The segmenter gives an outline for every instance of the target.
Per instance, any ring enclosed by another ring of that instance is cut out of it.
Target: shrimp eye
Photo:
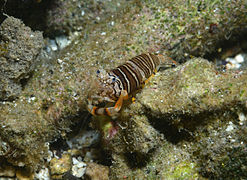
[[[100,72],[100,70],[97,70],[96,73],[99,74]]]
[[[114,76],[112,79],[112,82],[116,82],[116,78]]]

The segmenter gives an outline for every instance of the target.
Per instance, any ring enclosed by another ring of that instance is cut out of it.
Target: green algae
[[[214,52],[217,46],[221,46],[220,42],[225,39],[234,38],[235,35],[239,35],[239,33],[246,22],[241,18],[246,17],[246,4],[242,1],[235,1],[234,3],[227,1],[198,1],[177,1],[176,2],[170,1],[145,1],[140,12],[138,17],[139,19],[135,26],[136,34],[140,35],[145,43],[151,43],[154,47],[158,45],[163,49],[169,49],[168,54],[178,60],[183,62],[190,57],[187,55],[201,56],[201,57],[208,53]],[[211,30],[213,26],[216,30]],[[157,45],[153,44],[157,41]],[[217,45],[212,47],[212,44]],[[139,45],[144,45],[144,43]],[[230,25],[234,24],[234,26]]]
[[[194,163],[186,162],[187,161],[183,162],[182,162],[176,165],[175,169],[171,170],[167,170],[169,171],[165,173],[161,176],[164,178],[171,179],[180,179],[178,180],[187,179],[198,179],[200,177],[196,171],[195,170]]]

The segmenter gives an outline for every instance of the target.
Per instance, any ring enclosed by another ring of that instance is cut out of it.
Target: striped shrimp
[[[137,56],[129,60],[124,64],[119,66],[116,68],[109,71],[101,70],[97,70],[97,81],[93,82],[95,86],[93,91],[89,94],[88,99],[88,111],[93,115],[97,115],[116,116],[120,110],[122,106],[124,100],[127,100],[129,96],[139,89],[141,89],[145,83],[149,80],[152,75],[154,75],[163,64],[170,67],[176,64],[176,62],[167,59],[161,55],[155,55],[150,53],[146,53]],[[111,105],[113,104],[113,106],[108,106]]]

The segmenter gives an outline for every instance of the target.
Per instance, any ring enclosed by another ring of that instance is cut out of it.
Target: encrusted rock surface
[[[70,171],[71,169],[72,163],[72,159],[70,154],[63,154],[61,158],[53,158],[50,162],[50,166],[49,164],[51,174],[54,179],[61,179],[62,177],[65,173]]]
[[[124,106],[119,118],[114,121],[119,126],[112,138],[107,138],[109,127],[109,119],[103,120],[97,128],[104,132],[101,148],[107,149],[112,156],[112,162],[110,178],[124,178],[128,177],[137,179],[150,178],[182,178],[186,179],[207,178],[216,178],[225,176],[246,178],[245,169],[245,152],[246,132],[244,127],[246,123],[246,71],[217,72],[211,63],[201,58],[192,59],[193,55],[201,57],[208,53],[218,51],[225,39],[236,40],[239,35],[243,35],[246,22],[246,1],[205,1],[189,1],[186,5],[183,0],[174,2],[153,1],[129,2],[120,8],[117,12],[111,10],[105,19],[99,19],[77,29],[83,31],[75,34],[74,41],[54,58],[46,60],[38,66],[30,79],[24,83],[25,87],[18,99],[12,102],[0,102],[0,159],[19,167],[28,167],[34,170],[44,165],[44,158],[48,156],[46,142],[53,141],[60,137],[65,137],[74,123],[91,119],[86,109],[86,98],[97,69],[111,69],[132,57],[147,51],[165,53],[182,62],[193,59],[175,68],[158,73],[136,96],[136,103]],[[3,55],[7,51],[1,51]]]
[[[92,163],[88,163],[87,166],[86,172],[86,176],[92,180],[105,180],[109,179],[109,168],[105,166],[91,162]]]
[[[143,122],[143,118],[148,123],[163,137],[157,141],[157,135],[152,138],[142,141],[143,137],[147,136],[147,132],[139,134],[134,132],[139,128],[144,130],[145,126],[136,126],[132,127],[132,123],[133,118],[129,118],[130,122],[125,122],[126,126],[124,130],[119,129],[119,135],[123,140],[112,141],[113,153],[113,173],[112,179],[126,177],[167,178],[200,178],[205,177],[212,178],[229,177],[233,178],[240,177],[246,177],[245,168],[247,162],[245,156],[246,145],[245,144],[247,132],[243,126],[246,125],[247,95],[245,88],[247,84],[246,78],[247,72],[217,72],[212,63],[200,58],[195,58],[173,69],[158,73],[142,91],[136,97],[136,102],[132,104],[121,113],[121,118],[134,117],[136,123]],[[154,151],[143,152],[146,143],[153,144],[157,144]],[[135,152],[127,148],[132,146],[129,136],[135,139]],[[116,151],[117,148],[123,149],[122,145],[127,149],[123,151]],[[133,170],[132,167],[139,167],[140,169]],[[238,169],[238,173],[233,172]]]
[[[40,52],[43,45],[43,37],[41,32],[37,32],[32,31],[29,27],[25,26],[22,21],[13,17],[8,17],[3,22],[0,27],[0,100],[12,100],[19,96],[21,92],[25,82],[29,77],[34,70],[37,64],[37,57]]]

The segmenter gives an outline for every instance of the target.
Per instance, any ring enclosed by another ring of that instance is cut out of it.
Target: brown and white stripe
[[[133,58],[129,60],[124,64],[110,71],[109,74],[116,77],[119,85],[119,90],[125,90],[130,94],[135,91],[139,89],[144,82],[146,80],[153,74],[155,73],[159,65],[161,64],[159,57],[150,53],[146,53],[148,54],[142,54]],[[116,96],[118,96],[120,92],[116,92]]]

